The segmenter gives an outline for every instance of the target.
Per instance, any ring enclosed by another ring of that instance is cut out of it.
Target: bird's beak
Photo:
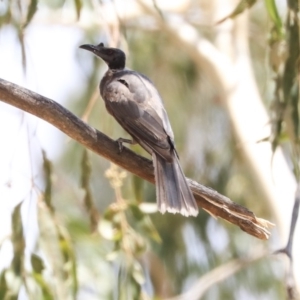
[[[82,45],[78,48],[81,48],[87,50],[96,54],[98,53],[100,49],[98,49],[98,46],[96,46],[88,44],[83,44],[85,45]]]
[[[79,46],[79,48],[81,48],[92,52],[98,56],[102,57],[104,46],[103,43],[98,44],[100,45],[95,45],[97,46],[87,44]]]
[[[107,56],[104,51],[105,48],[103,43],[101,43],[97,45],[85,44],[78,47],[89,51],[93,53],[97,56],[101,58],[105,61],[107,61]]]

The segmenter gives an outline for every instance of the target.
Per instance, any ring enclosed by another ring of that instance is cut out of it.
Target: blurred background
[[[288,106],[290,114],[297,114],[299,84],[294,81],[284,90],[282,86],[289,50],[287,8],[294,1],[264,1],[148,0],[108,1],[54,0],[1,0],[0,5],[0,78],[10,81],[56,101],[92,126],[114,139],[128,136],[106,111],[97,87],[107,67],[101,60],[78,48],[81,44],[102,42],[106,45],[123,49],[127,56],[127,67],[143,73],[152,80],[161,94],[173,128],[177,150],[186,176],[225,195],[235,202],[246,207],[258,216],[276,224],[268,241],[258,240],[223,220],[214,218],[202,210],[196,219],[169,214],[161,215],[155,211],[155,187],[113,165],[105,159],[89,151],[47,123],[0,101],[0,299],[244,299],[295,299],[290,287],[294,287],[285,256],[271,254],[287,243],[295,191],[298,178],[297,131],[298,118],[281,112]],[[289,87],[294,91],[295,105],[281,105]],[[299,265],[295,257],[295,279],[299,281]],[[133,146],[134,151],[149,157],[139,146]],[[222,23],[217,22],[230,15],[239,3],[237,11]],[[299,247],[299,233],[293,247]]]

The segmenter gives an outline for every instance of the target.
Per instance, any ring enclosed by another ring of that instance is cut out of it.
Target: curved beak
[[[85,44],[78,47],[89,51],[93,53],[97,56],[101,58],[102,58],[105,62],[107,58],[105,54],[104,52],[103,54],[104,47],[103,43],[101,43],[97,45]]]
[[[89,44],[85,44],[78,47],[89,51],[90,51],[94,53],[98,50],[97,46],[91,45]]]

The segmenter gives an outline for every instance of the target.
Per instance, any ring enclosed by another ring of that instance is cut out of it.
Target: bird
[[[191,191],[179,162],[179,157],[174,144],[174,136],[168,116],[163,104],[162,99],[158,91],[150,79],[141,73],[125,68],[126,60],[126,55],[122,50],[117,48],[105,47],[103,43],[97,45],[85,44],[79,47],[91,52],[98,57],[99,57],[107,64],[108,68],[100,83],[100,93],[105,103],[106,109],[132,138],[132,140],[120,138],[117,140],[121,152],[124,143],[128,143],[132,144],[137,143],[151,155],[153,160],[158,211],[162,213],[168,212],[173,214],[178,213],[184,216],[197,216],[198,212],[198,206]]]

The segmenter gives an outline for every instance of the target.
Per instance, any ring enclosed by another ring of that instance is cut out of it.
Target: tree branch
[[[211,270],[207,273],[202,276],[190,287],[188,291],[180,295],[170,298],[164,300],[195,300],[200,299],[204,296],[207,291],[215,285],[221,282],[243,269],[251,265],[255,262],[263,258],[267,257],[269,253],[265,251],[259,249],[255,249],[250,257],[240,258],[234,259],[215,268]]]
[[[107,136],[85,123],[69,111],[56,102],[10,82],[0,79],[0,100],[11,105],[36,116],[48,122],[87,148],[102,156],[130,172],[154,184],[153,166],[151,161],[143,157],[138,155],[126,148],[119,154],[118,144]],[[267,229],[274,225],[266,220],[258,218],[249,210],[233,202],[228,198],[220,194],[214,190],[189,179],[188,180],[191,188],[193,192],[198,205],[213,216],[222,218],[233,224],[237,225],[244,231],[251,235],[264,240],[269,238],[270,233]]]

